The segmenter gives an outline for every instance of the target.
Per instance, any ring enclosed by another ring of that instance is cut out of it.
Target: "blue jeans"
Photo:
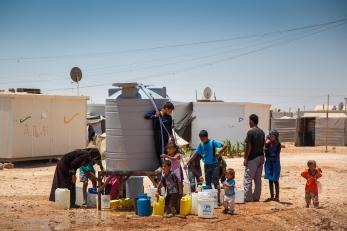
[[[217,189],[219,188],[219,168],[218,163],[214,164],[206,164],[204,165],[205,175],[206,186],[211,186],[212,181],[216,190]]]

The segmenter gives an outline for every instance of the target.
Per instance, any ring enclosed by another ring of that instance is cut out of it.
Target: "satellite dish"
[[[82,73],[80,68],[78,67],[73,67],[70,72],[70,76],[72,80],[73,81],[77,83],[80,81],[81,81],[82,77]]]
[[[205,98],[206,99],[210,99],[212,95],[212,91],[210,87],[206,87],[203,92],[203,94]]]

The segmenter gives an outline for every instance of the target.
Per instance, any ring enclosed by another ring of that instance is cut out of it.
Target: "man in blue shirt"
[[[220,205],[219,194],[220,196],[219,177],[219,170],[218,159],[221,155],[224,150],[227,147],[220,142],[215,140],[210,140],[208,136],[208,132],[205,130],[201,130],[203,131],[200,131],[199,135],[201,142],[197,147],[195,152],[189,160],[188,159],[187,165],[189,165],[191,161],[193,161],[197,156],[198,155],[202,157],[204,164],[205,179],[206,185],[207,187],[212,188],[211,183],[213,182],[215,189],[218,189],[218,202]],[[216,152],[216,148],[221,148],[221,151],[217,154]]]

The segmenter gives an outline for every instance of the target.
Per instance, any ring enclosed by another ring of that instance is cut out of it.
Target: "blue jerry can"
[[[151,214],[151,204],[150,197],[147,196],[147,194],[140,194],[137,201],[137,211],[139,216],[150,216]]]

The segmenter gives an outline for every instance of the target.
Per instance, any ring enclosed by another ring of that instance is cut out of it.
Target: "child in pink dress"
[[[178,152],[178,148],[176,144],[173,142],[169,142],[166,148],[167,148],[167,153],[169,154],[162,154],[161,157],[171,161],[171,171],[177,176],[179,184],[180,184],[183,186],[182,180],[183,182],[183,173],[180,162],[181,158],[181,154]],[[182,195],[182,192],[179,193]]]

